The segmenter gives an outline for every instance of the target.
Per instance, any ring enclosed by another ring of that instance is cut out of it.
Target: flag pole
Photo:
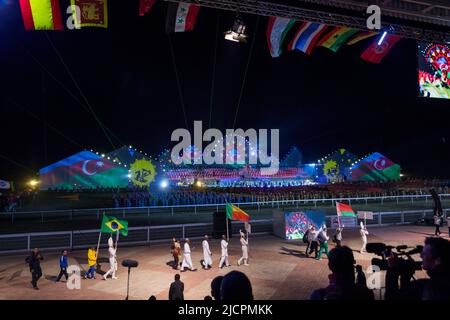
[[[229,233],[228,220],[228,216],[226,216],[226,224],[227,238],[227,242],[229,242]]]
[[[97,260],[98,259],[99,245],[100,247],[101,235],[102,233],[100,229],[100,231],[98,241],[96,253]]]
[[[119,231],[117,231],[116,239],[115,250],[117,250],[119,235]]]

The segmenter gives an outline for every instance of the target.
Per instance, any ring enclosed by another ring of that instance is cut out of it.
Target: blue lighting
[[[383,34],[378,43],[378,46],[380,46],[384,40],[387,34],[387,31],[384,31]]]

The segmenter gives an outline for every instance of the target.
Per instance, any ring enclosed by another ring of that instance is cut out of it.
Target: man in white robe
[[[360,230],[361,239],[363,244],[362,245],[362,249],[361,247],[360,253],[366,252],[367,238],[367,236],[369,233],[366,228],[362,221],[361,220],[360,225],[361,229]]]
[[[117,265],[116,248],[114,248],[114,242],[111,236],[108,240],[109,250],[108,248],[109,253],[109,257],[110,269],[104,274],[103,279],[106,280],[109,275],[112,275],[112,279],[118,279],[118,277],[116,277]]]
[[[247,238],[243,232],[241,230],[240,235],[240,239],[242,251],[242,256],[238,261],[238,266],[240,266],[243,260],[245,266],[248,266],[248,242]]]
[[[187,268],[192,271],[196,271],[196,270],[193,266],[191,255],[190,243],[190,239],[186,239],[184,246],[183,259],[181,268],[181,272],[185,272],[185,268]]]
[[[228,267],[230,266],[228,259],[228,242],[225,235],[222,236],[221,245],[221,259],[219,264],[219,268],[222,268],[224,264]]]
[[[203,241],[202,240],[203,256],[204,256],[203,263],[203,268],[207,270],[211,268],[212,266],[212,254],[210,250],[208,239],[208,237],[206,234]]]

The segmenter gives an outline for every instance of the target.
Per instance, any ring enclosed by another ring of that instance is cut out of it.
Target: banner
[[[311,224],[317,231],[325,222],[325,214],[319,211],[308,211],[304,212],[289,212],[285,213],[285,234],[286,240],[302,239],[305,233]]]
[[[332,216],[331,219],[331,227],[333,228],[337,228],[339,225],[339,219],[341,227],[343,224],[346,228],[349,227],[356,227],[357,225],[356,217],[342,216],[340,217],[336,216]]]
[[[357,214],[358,219],[374,220],[373,219],[373,212],[369,211],[358,211]]]

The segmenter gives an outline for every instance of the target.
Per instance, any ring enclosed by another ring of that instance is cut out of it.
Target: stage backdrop
[[[303,212],[285,212],[285,236],[286,240],[302,239],[309,225],[313,225],[317,229],[325,223],[325,213],[318,211],[307,211]]]
[[[383,155],[377,152],[375,152],[365,158],[357,163],[352,167],[351,175],[352,181],[394,181],[400,179],[400,166],[389,159]]]
[[[129,184],[129,173],[128,169],[111,160],[102,157],[92,152],[87,151],[83,151],[44,168],[40,169],[40,189],[45,190],[52,188],[64,189],[83,188],[112,187],[127,187]]]

